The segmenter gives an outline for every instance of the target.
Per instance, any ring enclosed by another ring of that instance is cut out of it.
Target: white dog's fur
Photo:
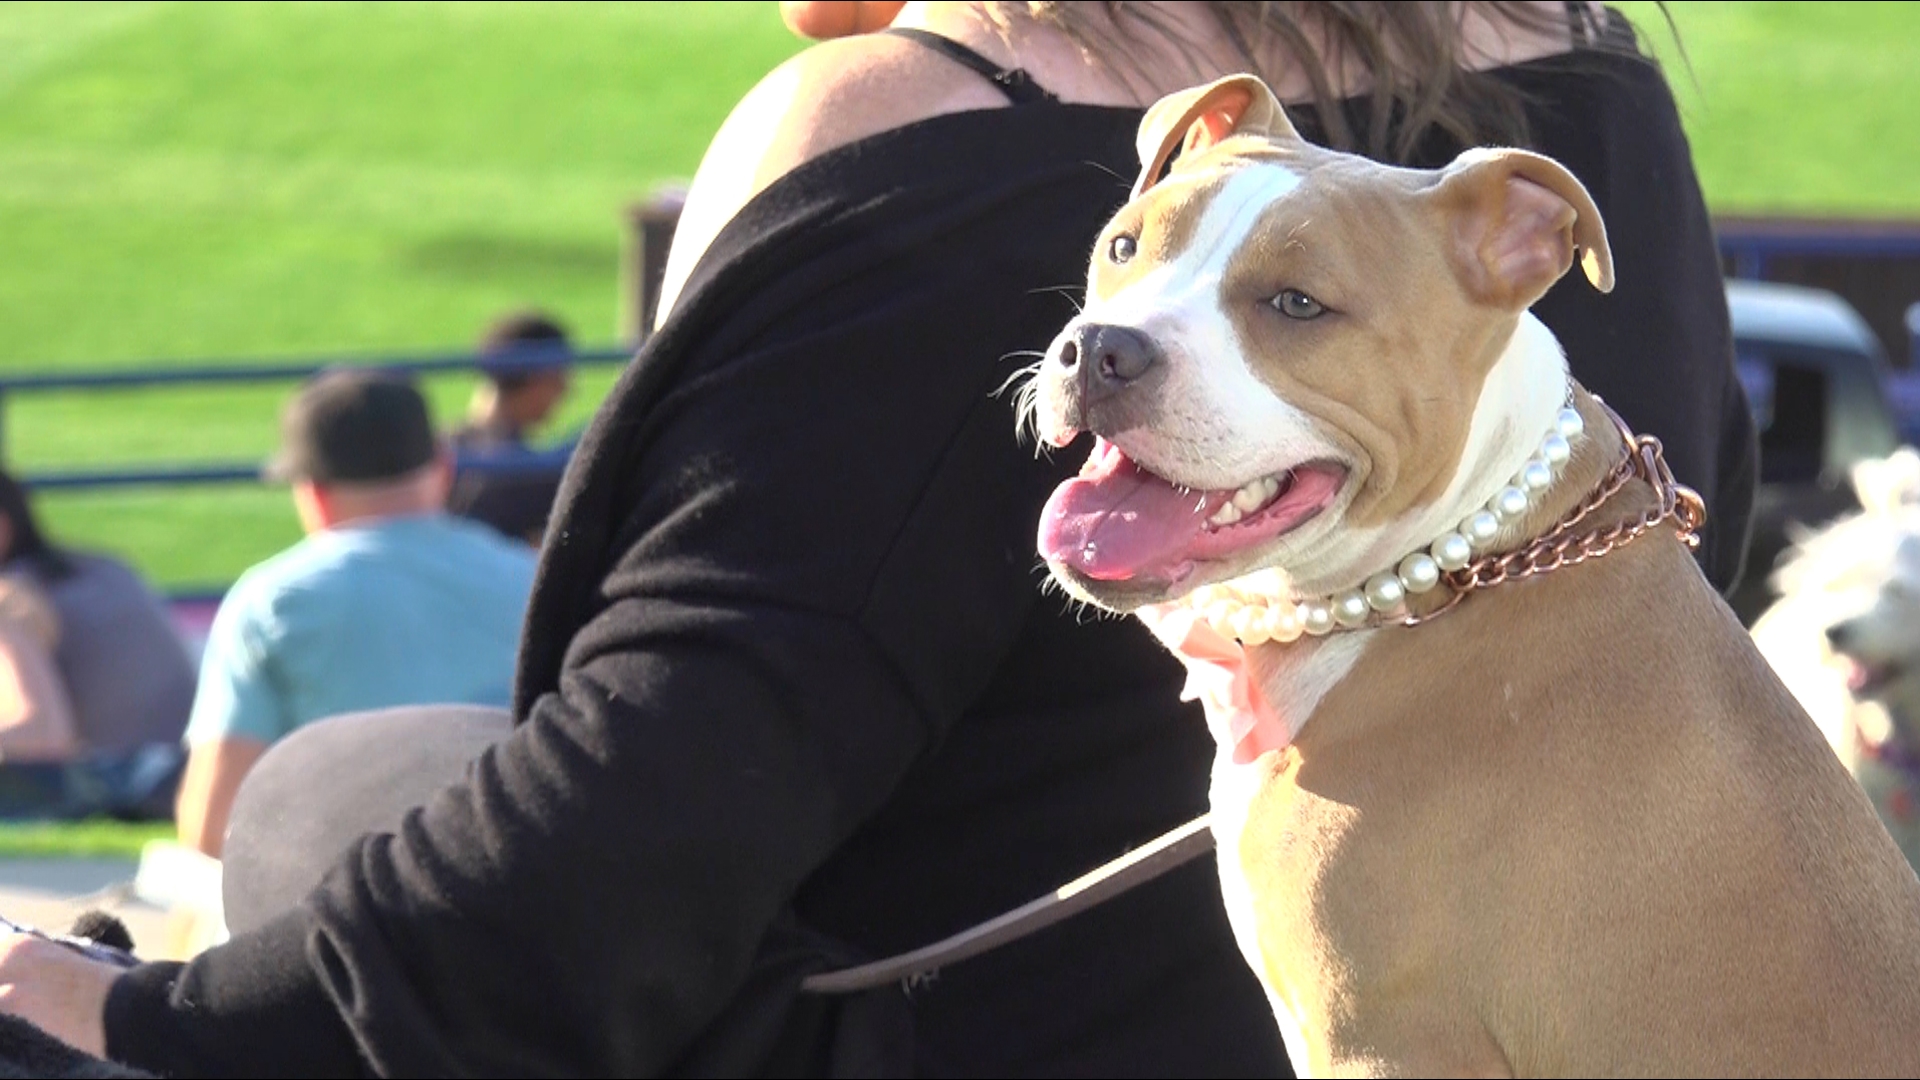
[[[1850,476],[1863,510],[1798,537],[1791,554],[1771,578],[1781,597],[1753,624],[1752,635],[1763,654],[1820,727],[1849,771],[1859,780],[1907,859],[1920,867],[1920,773],[1892,765],[1866,749],[1888,747],[1920,752],[1920,452],[1904,447],[1887,458],[1856,463]],[[1850,685],[1863,670],[1888,673],[1885,681],[1864,695]],[[1827,638],[1830,627],[1849,626],[1843,649]]]

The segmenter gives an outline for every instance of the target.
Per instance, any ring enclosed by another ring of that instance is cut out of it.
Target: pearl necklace
[[[1403,557],[1394,568],[1373,574],[1360,586],[1326,596],[1303,598],[1285,596],[1287,581],[1278,569],[1265,569],[1228,582],[1203,586],[1187,596],[1186,604],[1196,610],[1215,632],[1248,645],[1291,642],[1305,635],[1319,637],[1341,629],[1358,629],[1391,617],[1404,617],[1406,598],[1437,588],[1445,572],[1460,570],[1488,547],[1503,527],[1526,516],[1571,457],[1571,440],[1584,431],[1584,420],[1570,405],[1559,410],[1552,429],[1520,470],[1486,503],[1428,545]]]

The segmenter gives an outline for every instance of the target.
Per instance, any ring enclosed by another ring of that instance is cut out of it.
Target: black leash
[[[1203,815],[1025,905],[928,946],[863,965],[809,976],[800,983],[802,991],[821,994],[851,993],[922,975],[1026,936],[1157,877],[1213,849],[1214,841],[1207,815]]]

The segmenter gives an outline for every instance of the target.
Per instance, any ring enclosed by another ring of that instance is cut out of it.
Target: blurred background
[[[613,346],[632,333],[621,269],[630,209],[666,181],[690,176],[710,135],[743,91],[798,47],[770,3],[76,3],[0,2],[0,378],[47,372],[234,366],[338,357],[405,357],[469,352],[485,324],[504,309],[535,306],[560,316],[581,348]],[[20,474],[260,459],[275,445],[277,409],[291,382],[3,395],[0,440],[6,464]],[[168,590],[207,591],[299,537],[284,490],[234,484],[43,490],[35,501],[61,542],[120,552]],[[584,367],[550,433],[574,430],[599,402],[617,369]],[[440,423],[458,420],[474,377],[461,373],[426,380]]]
[[[50,373],[242,366],[335,358],[400,358],[468,352],[484,323],[504,309],[536,305],[562,317],[583,349],[626,350],[636,327],[632,213],[663,185],[690,175],[708,138],[736,98],[800,44],[783,29],[773,3],[0,3],[0,456],[21,475],[260,459],[271,449],[288,382],[19,392],[3,380]],[[1920,5],[1901,3],[1680,3],[1667,5],[1678,39],[1655,4],[1618,5],[1640,23],[1677,85],[1707,195],[1716,215],[1920,221]],[[115,551],[173,592],[211,591],[299,535],[283,491],[246,483],[45,488],[36,496],[52,532],[66,543]],[[602,397],[616,367],[583,368],[554,433],[576,429]],[[428,380],[439,421],[456,421],[474,378],[460,371]]]

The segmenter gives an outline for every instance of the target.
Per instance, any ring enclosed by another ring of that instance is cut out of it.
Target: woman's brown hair
[[[1618,11],[1607,14],[1629,31],[1602,33],[1586,3],[1551,6],[1510,2],[1236,2],[1211,0],[1205,3],[1250,71],[1264,75],[1277,56],[1298,64],[1309,79],[1326,141],[1333,146],[1390,161],[1407,161],[1430,129],[1439,128],[1463,145],[1498,143],[1525,145],[1527,134],[1522,93],[1510,84],[1467,67],[1461,24],[1471,12],[1501,26],[1546,33],[1574,33],[1575,48],[1637,54],[1635,35]],[[1144,30],[1180,45],[1177,33],[1146,4],[1125,2],[1052,2],[989,4],[1000,18],[1022,15],[1059,28],[1093,57],[1124,60]],[[1357,64],[1371,80],[1364,119],[1355,130],[1326,57]]]

